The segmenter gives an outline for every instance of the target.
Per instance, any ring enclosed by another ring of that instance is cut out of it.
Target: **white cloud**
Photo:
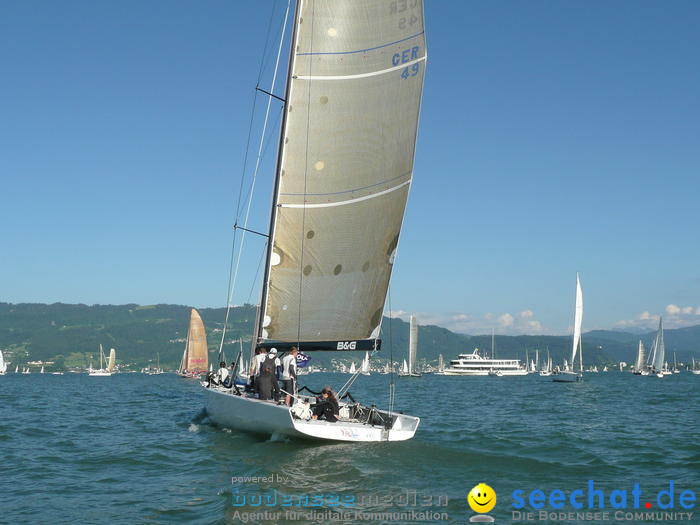
[[[510,327],[514,325],[514,320],[513,316],[509,313],[503,313],[498,319],[499,325],[504,328]]]
[[[418,320],[419,325],[435,325],[443,327],[455,332],[476,335],[490,334],[493,329],[498,334],[508,335],[535,334],[541,334],[545,332],[544,328],[532,310],[524,310],[515,316],[508,312],[497,314],[490,312],[478,315],[461,312],[443,313],[415,313]],[[410,316],[410,312],[398,311],[392,313],[392,317],[399,317],[406,321]]]
[[[697,325],[700,324],[700,307],[695,308],[691,306],[680,307],[674,304],[668,304],[664,310],[664,327],[669,328],[678,328]],[[640,329],[652,331],[656,329],[658,325],[659,314],[653,314],[648,311],[644,311],[634,319],[618,321],[615,326],[622,329]]]
[[[668,304],[665,309],[668,314],[672,316],[675,315],[679,314],[681,310],[677,305],[673,304]]]

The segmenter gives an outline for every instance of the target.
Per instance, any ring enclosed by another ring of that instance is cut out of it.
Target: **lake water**
[[[568,498],[578,488],[587,512],[589,479],[604,493],[609,519],[549,519],[538,523],[616,522],[608,497],[613,490],[627,490],[629,509],[635,482],[642,492],[640,506],[651,502],[650,512],[659,511],[655,495],[674,481],[675,512],[694,512],[691,522],[700,523],[700,513],[680,508],[678,498],[683,489],[700,493],[700,377],[686,372],[661,379],[612,372],[586,375],[583,384],[558,384],[534,375],[510,378],[466,378],[428,375],[421,378],[397,378],[396,408],[423,419],[414,439],[403,443],[323,444],[280,440],[240,433],[211,425],[203,412],[203,394],[197,382],[170,375],[121,374],[110,377],[31,375],[0,375],[0,479],[1,523],[242,523],[247,516],[251,523],[310,523],[309,517],[321,523],[340,517],[339,523],[467,523],[475,513],[468,507],[467,494],[480,481],[494,488],[498,502],[490,514],[499,523],[523,522],[513,518],[514,490],[523,490],[526,511],[537,513],[526,499],[532,490],[562,490],[566,498],[562,512],[574,512]],[[389,375],[361,377],[351,391],[356,398],[387,407]],[[300,378],[315,391],[327,383],[339,388],[348,375],[316,374]],[[323,506],[283,506],[281,501],[299,501],[323,493]],[[260,496],[276,497],[275,506],[257,505]],[[232,484],[233,477],[267,478]],[[333,494],[352,506],[336,506]],[[268,510],[268,517],[254,513]]]

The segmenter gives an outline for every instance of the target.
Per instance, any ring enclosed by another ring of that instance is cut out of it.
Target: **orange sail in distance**
[[[208,365],[208,352],[205,328],[202,319],[197,310],[193,308],[191,313],[186,345],[183,360],[184,370],[180,370],[188,375],[196,375],[207,371]]]

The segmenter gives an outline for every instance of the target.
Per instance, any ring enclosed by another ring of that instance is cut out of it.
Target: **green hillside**
[[[30,361],[56,361],[56,368],[87,366],[89,360],[97,357],[99,344],[117,349],[118,362],[137,369],[155,361],[156,353],[160,355],[161,365],[172,370],[178,366],[184,346],[191,307],[182,305],[140,305],[26,304],[0,303],[0,347],[13,364],[21,365]],[[475,336],[458,334],[434,325],[419,326],[419,361],[436,362],[440,353],[446,360],[477,347],[490,354],[491,335]],[[584,335],[584,364],[599,364],[633,360],[640,335],[595,330]],[[571,338],[564,336],[506,336],[496,335],[496,353],[498,357],[525,359],[526,351],[533,358],[535,349],[539,349],[542,355],[548,349],[555,362],[560,362],[570,354]],[[408,346],[409,325],[402,320],[384,318],[382,334],[383,346],[378,358],[400,361],[405,357]],[[228,321],[225,350],[230,359],[239,348],[234,342],[240,337],[249,343],[255,317],[255,306],[248,305],[232,309]],[[688,360],[696,349],[700,350],[700,326],[665,331],[666,345],[670,361],[674,350],[678,352],[678,360]],[[217,359],[225,315],[225,308],[205,309],[199,310],[206,325],[210,359]],[[358,353],[322,352],[311,356],[315,364],[328,365],[332,359],[359,360]],[[640,337],[649,345],[653,336],[651,332]]]

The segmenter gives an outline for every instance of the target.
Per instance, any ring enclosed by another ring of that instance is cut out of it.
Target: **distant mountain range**
[[[35,361],[54,361],[56,368],[84,366],[98,358],[98,345],[117,348],[117,361],[138,369],[154,361],[158,353],[162,366],[175,369],[180,362],[188,327],[190,307],[181,305],[109,305],[0,303],[0,348],[13,366]],[[634,358],[640,337],[650,347],[655,332],[638,334],[609,330],[596,330],[583,334],[584,364],[616,364],[620,361],[631,362]],[[477,348],[491,354],[491,336],[458,334],[435,325],[420,325],[419,330],[419,360],[435,362],[441,353],[447,361],[457,355]],[[553,360],[558,363],[571,354],[571,336],[513,336],[495,335],[496,357],[533,359],[537,349],[542,357],[549,350]],[[382,335],[383,345],[378,359],[392,359],[399,362],[407,356],[409,325],[401,319],[384,317]],[[674,350],[679,361],[689,361],[693,355],[700,360],[700,326],[666,330],[665,337],[668,361],[672,363]],[[247,305],[231,309],[226,336],[225,353],[230,359],[240,346],[234,340],[242,338],[249,348],[252,329],[255,318],[255,306]],[[225,308],[199,310],[205,323],[211,360],[217,357],[225,315]],[[324,352],[313,354],[313,362],[324,365],[332,360],[359,361],[362,357],[357,353]]]

